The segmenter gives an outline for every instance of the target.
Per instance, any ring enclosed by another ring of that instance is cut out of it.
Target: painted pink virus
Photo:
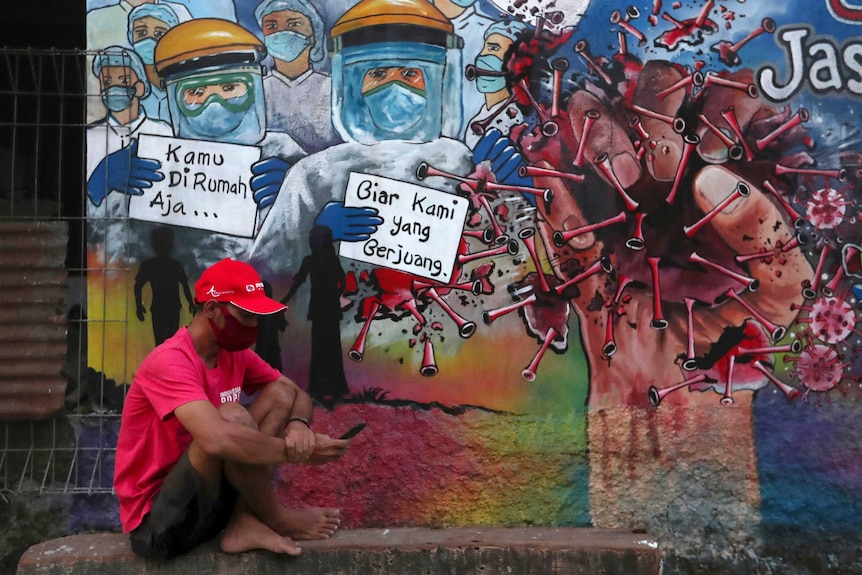
[[[834,297],[824,297],[816,300],[812,306],[811,319],[811,329],[816,337],[827,344],[834,344],[846,339],[853,330],[856,320],[854,310],[848,302]]]
[[[844,375],[843,371],[847,364],[843,363],[837,352],[829,346],[814,344],[805,348],[797,358],[791,359],[796,363],[795,376],[806,389],[803,395],[803,399],[807,399],[809,392],[824,393],[835,387],[844,393],[839,384]]]
[[[839,191],[828,188],[824,188],[814,192],[811,197],[806,203],[806,211],[810,222],[818,229],[833,229],[840,225],[844,220],[846,210],[847,202]]]

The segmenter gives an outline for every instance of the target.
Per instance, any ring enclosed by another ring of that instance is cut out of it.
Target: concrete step
[[[146,561],[132,554],[127,536],[114,533],[81,534],[44,542],[30,547],[19,560],[17,575],[118,575],[146,573],[156,575],[230,574],[365,575],[436,575],[440,574],[513,575],[659,575],[661,571],[661,554],[655,541],[642,532],[585,528],[478,528],[441,529],[407,528],[342,530],[329,540],[302,543],[303,554],[295,559],[266,552],[252,552],[230,555],[219,552],[216,541],[206,544],[186,555],[167,562]]]

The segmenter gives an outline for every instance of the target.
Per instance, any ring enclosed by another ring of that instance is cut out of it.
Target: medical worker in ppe
[[[516,104],[505,101],[510,97],[511,93],[506,76],[502,75],[507,52],[517,38],[529,33],[529,28],[521,22],[513,20],[496,22],[485,30],[483,48],[474,61],[475,71],[475,91],[484,96],[484,102],[476,115],[471,118],[466,127],[464,141],[472,150],[486,129],[495,128],[507,136],[512,127],[524,122],[523,114]],[[483,125],[483,131],[478,132],[472,128],[477,123]]]
[[[132,44],[128,40],[128,25],[130,12],[139,6],[145,5],[170,7],[181,21],[192,19],[192,14],[186,6],[180,3],[163,0],[119,0],[107,5],[87,11],[86,42],[87,51],[96,52],[111,46],[120,46],[131,48]],[[87,121],[92,122],[104,116],[105,109],[98,97],[89,96],[87,100]],[[96,79],[88,76],[87,81],[87,94],[93,95],[98,93],[98,83]]]
[[[154,65],[168,97],[173,137],[256,146],[261,149],[260,160],[251,166],[252,177],[248,185],[258,208],[258,223],[262,220],[292,163],[305,155],[301,147],[285,133],[266,132],[262,82],[262,61],[266,53],[262,41],[235,23],[218,19],[194,19],[177,25],[162,36],[155,48]],[[193,251],[196,259],[204,263],[247,253],[255,230],[250,228],[247,238],[188,227],[177,233],[177,245],[182,245]],[[126,238],[120,243],[135,246],[146,245],[151,225],[130,220]],[[138,189],[150,186],[166,177],[158,168],[147,164],[148,171],[133,172],[133,183]],[[131,153],[132,166],[141,161],[134,148]]]
[[[265,48],[258,38],[237,24],[222,19],[196,19],[181,24],[167,32],[157,44],[155,52],[155,67],[167,91],[172,126],[177,137],[257,146],[261,148],[261,160],[252,166],[253,177],[250,183],[256,201],[261,209],[269,209],[291,164],[306,154],[293,138],[283,132],[267,131],[261,61],[267,56]]]
[[[153,159],[139,158],[137,154],[138,137],[142,134],[169,136],[173,133],[168,123],[148,117],[141,105],[150,88],[143,63],[137,54],[121,46],[113,46],[96,54],[93,59],[92,72],[99,81],[101,101],[108,112],[105,118],[89,125],[87,129],[87,203],[88,229],[94,242],[102,245],[101,258],[107,265],[125,253],[124,228],[129,212],[129,195],[142,195],[143,189],[164,178],[159,171],[160,161]]]
[[[464,176],[472,169],[469,149],[461,142],[451,138],[459,133],[461,68],[457,42],[450,21],[426,0],[363,0],[338,19],[331,32],[334,48],[332,56],[332,120],[344,142],[301,160],[291,170],[252,248],[252,257],[276,271],[296,271],[305,252],[305,241],[314,224],[330,226],[335,241],[360,241],[368,238],[382,221],[371,208],[344,207],[343,198],[350,171],[363,172],[418,184],[414,171],[421,161]],[[452,183],[433,177],[420,184],[452,192]],[[296,113],[301,113],[301,107],[294,103]]]
[[[496,22],[493,18],[483,13],[477,6],[477,0],[432,0],[435,6],[451,21],[455,34],[463,41],[462,54],[462,60],[464,64],[472,63],[483,49],[483,40],[486,30]],[[483,95],[477,92],[468,84],[464,84],[461,97],[462,105],[462,126],[466,126],[468,119],[483,105]]]
[[[102,207],[102,214],[116,216],[128,214],[128,198],[122,195],[140,195],[142,187],[148,187],[150,182],[162,179],[157,161],[138,158],[136,154],[137,136],[141,134],[150,134],[170,136],[173,132],[167,123],[148,117],[141,103],[151,88],[147,81],[144,64],[136,53],[120,46],[112,46],[94,56],[92,72],[99,79],[101,99],[108,112],[105,118],[90,125],[87,130],[87,191],[92,207],[100,207],[107,196],[111,198],[110,206]],[[120,192],[116,196],[110,192]]]
[[[166,92],[161,87],[161,81],[155,70],[154,61],[155,47],[160,38],[169,30],[180,23],[179,17],[171,4],[143,4],[130,11],[128,21],[128,41],[134,51],[139,55],[145,66],[147,80],[151,85],[149,95],[140,102],[150,118],[156,118],[169,122],[170,116],[168,108]]]
[[[331,94],[331,79],[328,75],[314,69],[315,64],[319,65],[327,56],[326,41],[323,19],[309,0],[265,0],[256,7],[255,18],[264,35],[263,40],[269,54],[274,60],[274,67],[264,79],[264,88],[266,95],[267,128],[288,133],[309,153],[313,153],[342,141],[332,127],[330,102]]]

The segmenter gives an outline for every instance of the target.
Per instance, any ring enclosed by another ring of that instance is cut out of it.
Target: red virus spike
[[[539,281],[542,292],[546,293],[550,291],[550,288],[546,278],[540,261],[538,255],[535,242],[535,228],[524,228],[519,233],[519,238],[525,243],[534,265]]]
[[[364,357],[364,350],[369,328],[371,323],[380,307],[380,303],[376,302],[373,302],[360,333],[348,353],[348,357],[354,361],[361,362]]]
[[[800,108],[789,120],[765,136],[756,140],[756,147],[761,151],[776,139],[786,132],[799,125],[809,120],[809,112],[804,108]]]
[[[753,361],[751,366],[761,372],[765,376],[781,390],[787,398],[788,400],[792,401],[799,397],[801,391],[785,383],[779,379],[759,361]]]
[[[690,379],[687,379],[663,389],[659,389],[655,386],[651,386],[648,391],[648,394],[650,402],[653,406],[658,406],[664,398],[670,393],[686,387],[707,381],[708,377],[704,374],[700,374]]]
[[[553,235],[553,242],[558,247],[562,247],[573,238],[614,224],[625,223],[626,219],[626,212],[623,211],[615,216],[599,222],[579,227],[572,230],[564,231],[555,231]]]
[[[747,286],[750,291],[756,291],[759,285],[759,280],[735,272],[721,265],[711,261],[701,256],[694,251],[689,257],[690,261],[701,264],[714,269],[732,279]]]
[[[588,268],[576,276],[560,284],[555,287],[555,291],[559,296],[569,287],[577,284],[591,276],[603,271],[607,274],[613,272],[613,268],[608,257],[603,256]]]
[[[524,307],[531,306],[538,300],[536,294],[532,294],[524,299],[504,307],[493,310],[482,312],[482,321],[487,325],[489,325],[496,319]]]
[[[697,222],[689,226],[683,228],[684,233],[690,238],[694,235],[704,226],[724,209],[737,199],[742,197],[746,197],[750,195],[750,187],[741,181],[737,183],[733,192],[715,206]]]
[[[465,339],[469,338],[475,333],[476,327],[475,323],[464,318],[455,312],[451,307],[439,294],[433,287],[424,292],[427,296],[436,302],[457,325],[459,329],[459,336]]]
[[[660,259],[659,257],[648,257],[647,260],[651,270],[653,291],[653,317],[649,326],[657,330],[663,330],[667,328],[669,324],[663,315],[661,296],[659,268],[658,266]]]
[[[529,365],[522,371],[522,378],[528,382],[532,382],[536,379],[536,374],[539,364],[552,341],[556,337],[557,333],[553,327],[550,327],[545,335],[545,338],[540,348]]]

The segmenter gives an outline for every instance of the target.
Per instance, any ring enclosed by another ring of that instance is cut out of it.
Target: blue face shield
[[[337,132],[344,140],[369,144],[389,140],[401,140],[415,142],[430,142],[444,135],[454,134],[454,130],[443,130],[451,119],[460,126],[460,74],[446,73],[449,52],[444,47],[412,42],[383,42],[349,47],[333,52],[332,95],[332,120]],[[418,69],[424,77],[424,91],[395,80],[363,93],[363,88],[368,71],[377,68],[406,68]],[[458,51],[453,49],[454,70],[461,67],[456,58]]]
[[[286,62],[290,62],[296,59],[311,42],[308,37],[293,31],[279,31],[264,37],[264,42],[268,52],[272,56],[277,59]]]
[[[102,101],[107,108],[113,112],[118,112],[130,108],[132,104],[132,100],[135,94],[135,88],[123,86],[112,86],[101,92]]]
[[[379,89],[365,94],[364,98],[373,122],[380,129],[393,134],[401,134],[408,131],[421,121],[425,113],[427,101],[424,95],[408,88],[399,82],[391,82]]]
[[[494,93],[506,88],[506,80],[505,76],[500,76],[482,75],[481,73],[476,76],[476,89],[482,93]],[[478,70],[482,70],[494,72],[502,72],[504,63],[502,59],[497,56],[491,54],[479,55],[475,60],[475,65]]]
[[[133,44],[133,49],[140,57],[144,64],[150,65],[154,65],[154,53],[157,42],[154,38],[147,38]]]

